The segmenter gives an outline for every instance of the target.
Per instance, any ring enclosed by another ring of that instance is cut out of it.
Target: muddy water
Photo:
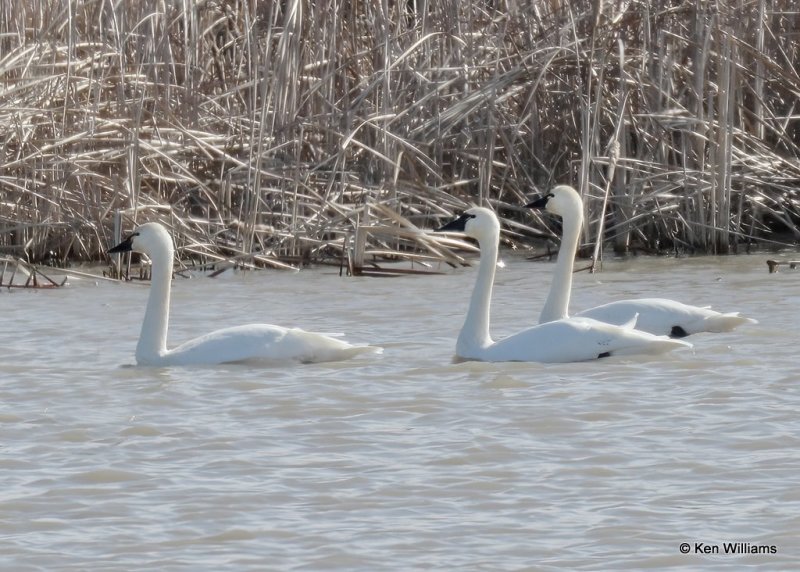
[[[572,308],[581,309],[620,297],[664,296],[757,317],[761,323],[727,334],[693,336],[694,348],[654,359],[616,359],[569,365],[451,363],[452,352],[474,277],[474,268],[439,276],[347,279],[316,268],[296,274],[274,272],[175,281],[170,337],[173,344],[213,328],[257,321],[346,334],[349,340],[384,345],[384,356],[341,363],[284,367],[226,366],[164,369],[131,367],[148,288],[76,279],[58,292],[0,291],[0,471],[0,567],[4,570],[571,570],[620,570],[670,567],[732,569],[753,563],[765,570],[792,569],[800,559],[800,460],[799,273],[767,274],[763,255],[724,258],[646,259],[607,263],[601,275],[577,274]],[[553,265],[509,258],[498,274],[492,313],[496,339],[533,323],[543,302]],[[725,554],[725,541],[750,543],[740,547],[776,553]]]

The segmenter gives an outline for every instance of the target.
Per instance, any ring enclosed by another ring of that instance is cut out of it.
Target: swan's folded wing
[[[659,335],[673,335],[678,337],[706,331],[711,332],[729,331],[746,323],[755,323],[753,319],[741,317],[736,313],[723,314],[709,308],[689,305],[674,300],[659,298],[636,299],[615,301],[580,312],[577,316],[586,317],[613,324],[621,325],[638,313],[636,329]]]
[[[324,335],[297,329],[265,324],[251,324],[221,329],[189,341],[168,352],[166,360],[170,365],[213,364],[252,361],[283,362],[291,361],[305,363],[342,360],[364,353],[380,353],[381,349],[373,346],[358,346]]]
[[[287,352],[283,342],[289,330],[282,327],[263,324],[252,324],[220,329],[190,340],[168,351],[167,356],[170,365],[194,365],[228,363],[258,359],[265,360],[292,360],[293,356]]]
[[[685,342],[609,324],[586,318],[568,318],[534,326],[497,342],[487,349],[487,358],[491,361],[528,361],[553,363],[586,361],[612,355],[657,354],[692,346]]]

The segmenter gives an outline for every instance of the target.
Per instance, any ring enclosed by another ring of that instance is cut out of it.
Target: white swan
[[[653,334],[683,337],[700,332],[726,332],[746,323],[758,323],[753,319],[739,316],[738,312],[722,313],[706,308],[684,304],[673,300],[660,298],[645,298],[639,299],[614,301],[576,314],[577,317],[587,317],[612,324],[622,325],[638,314],[636,328]],[[567,317],[571,291],[574,260],[583,221],[583,203],[577,191],[568,185],[558,185],[545,195],[526,205],[531,208],[543,209],[562,218],[563,224],[563,234],[550,291],[539,320],[543,323]]]
[[[499,244],[500,224],[491,209],[475,207],[468,210],[459,218],[436,230],[436,232],[463,232],[468,236],[478,240],[481,253],[480,265],[467,316],[457,340],[456,351],[457,356],[464,359],[495,362],[502,361],[569,362],[590,360],[615,355],[646,353],[662,353],[681,347],[692,347],[685,342],[634,330],[631,325],[623,327],[608,324],[585,318],[563,319],[532,327],[496,342],[490,337],[490,304]]]
[[[150,222],[140,226],[122,242],[109,250],[108,254],[135,251],[145,253],[152,262],[151,287],[136,353],[136,360],[139,365],[167,366],[172,365],[206,365],[257,360],[276,361],[318,362],[343,360],[365,352],[380,353],[382,348],[371,346],[355,346],[325,335],[307,332],[300,329],[261,324],[253,324],[220,329],[194,339],[170,350],[166,348],[174,251],[171,237],[165,228],[158,223]]]

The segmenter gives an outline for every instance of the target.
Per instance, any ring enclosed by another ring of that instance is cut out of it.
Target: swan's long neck
[[[137,361],[141,363],[152,363],[167,353],[166,345],[168,328],[171,283],[173,264],[173,253],[171,245],[163,252],[155,253],[150,256],[152,263],[151,287],[136,353]]]
[[[486,348],[493,343],[490,334],[490,308],[491,298],[499,247],[499,237],[480,241],[481,254],[476,282],[472,293],[468,312],[457,341],[457,353],[463,357],[471,357],[471,350]]]
[[[573,267],[583,221],[582,209],[576,208],[574,212],[562,218],[563,233],[549,294],[539,318],[539,323],[544,323],[568,317],[568,309],[572,284]]]

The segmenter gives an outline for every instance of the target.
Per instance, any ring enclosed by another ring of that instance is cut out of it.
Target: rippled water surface
[[[795,569],[800,561],[800,368],[798,364],[800,272],[767,273],[763,255],[722,258],[646,259],[607,263],[601,275],[576,274],[573,310],[624,297],[663,296],[724,310],[738,310],[761,321],[731,333],[693,335],[694,349],[650,359],[610,359],[567,365],[452,363],[452,353],[476,270],[448,271],[448,275],[345,279],[328,269],[177,279],[174,284],[170,341],[173,345],[213,328],[255,321],[347,334],[347,340],[384,345],[384,356],[337,363],[287,367],[131,368],[148,287],[75,279],[60,291],[0,291],[0,471],[0,570],[513,570],[738,569],[747,564],[766,570]],[[509,259],[497,277],[492,318],[495,338],[533,324],[546,295],[553,264]],[[723,541],[775,546],[775,554],[725,555]],[[682,542],[692,543],[689,555],[679,552]],[[720,554],[698,554],[718,545]]]

